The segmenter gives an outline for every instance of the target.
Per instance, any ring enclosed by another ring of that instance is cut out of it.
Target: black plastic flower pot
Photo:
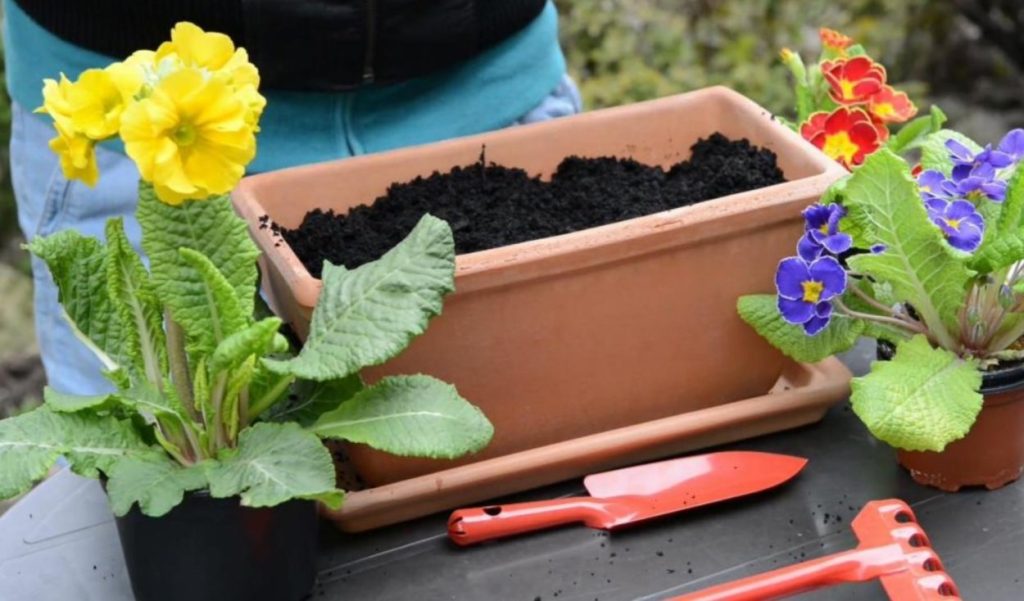
[[[294,500],[272,508],[250,508],[241,506],[238,498],[216,499],[203,492],[186,495],[183,502],[161,518],[146,517],[135,507],[126,515],[116,520],[124,555],[136,601],[297,601],[307,597],[315,582],[318,517],[314,501]]]

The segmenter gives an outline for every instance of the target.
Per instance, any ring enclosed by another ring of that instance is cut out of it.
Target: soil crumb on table
[[[581,230],[684,206],[785,181],[774,152],[751,145],[747,139],[731,140],[718,133],[695,143],[690,159],[675,164],[667,171],[629,159],[568,157],[560,164],[549,183],[528,175],[524,170],[486,163],[483,154],[479,163],[389,186],[387,193],[369,205],[360,205],[343,214],[317,209],[308,213],[298,228],[288,229],[271,224],[315,277],[320,277],[323,260],[353,268],[380,257],[405,237],[426,212],[447,221],[453,230],[457,253],[464,254]],[[344,187],[335,192],[344,196]]]

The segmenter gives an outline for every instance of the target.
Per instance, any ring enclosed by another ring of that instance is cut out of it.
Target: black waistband
[[[66,42],[113,57],[123,57],[140,48],[154,49],[169,36],[170,29],[177,21],[191,21],[209,31],[223,32],[248,51],[252,61],[260,70],[264,88],[338,92],[369,83],[392,83],[422,76],[467,60],[524,28],[543,10],[546,0],[25,0],[15,1],[37,23]]]

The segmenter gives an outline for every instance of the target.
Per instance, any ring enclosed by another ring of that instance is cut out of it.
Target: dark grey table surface
[[[360,535],[346,535],[327,527],[323,531],[319,581],[312,598],[327,601],[357,599],[384,601],[478,600],[567,601],[658,600],[848,548],[857,544],[848,524],[867,500],[897,497],[909,502],[967,601],[1024,601],[1024,482],[993,492],[975,491],[947,494],[915,485],[896,464],[892,450],[874,441],[844,403],[832,409],[820,424],[736,444],[728,448],[780,452],[811,457],[811,463],[796,480],[782,488],[747,499],[680,514],[639,527],[610,534],[572,526],[462,550],[447,542],[444,514]],[[63,472],[44,483],[0,519],[0,601],[132,601],[115,530],[101,490],[96,484]],[[803,595],[798,599],[843,601],[887,599],[879,585],[847,585]],[[531,500],[584,493],[580,481],[571,481],[508,499]],[[857,373],[867,366],[867,346],[843,358]]]

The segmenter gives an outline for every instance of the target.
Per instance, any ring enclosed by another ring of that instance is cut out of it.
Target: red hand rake
[[[851,524],[860,543],[856,549],[772,571],[675,598],[670,601],[769,601],[824,587],[879,579],[891,601],[960,601],[956,584],[944,570],[937,554],[931,549],[929,540],[907,504],[899,500],[869,501]]]

